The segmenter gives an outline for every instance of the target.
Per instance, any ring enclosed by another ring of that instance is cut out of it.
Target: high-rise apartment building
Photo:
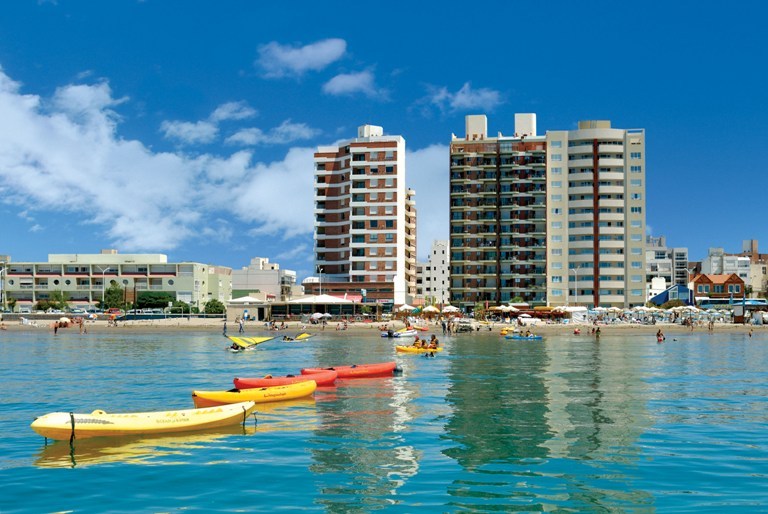
[[[486,115],[471,115],[466,117],[466,130],[464,139],[453,136],[450,146],[450,299],[455,306],[470,307],[479,301],[493,305],[519,298],[534,304],[546,304],[546,138],[536,135],[536,119],[534,114],[518,114],[515,118],[515,135],[509,136],[488,137]]]
[[[556,305],[626,306],[643,304],[645,284],[645,151],[644,130],[612,129],[609,121],[582,121],[574,131],[550,131],[544,136],[536,135],[536,114],[515,114],[515,135],[488,137],[486,116],[480,115],[466,116],[466,136],[462,139],[454,137],[451,143],[450,192],[451,300],[464,306],[486,301],[493,304],[520,298],[534,305]]]
[[[406,188],[405,141],[401,136],[384,136],[382,127],[365,125],[358,128],[358,137],[335,145],[319,147],[314,155],[315,171],[315,208],[314,259],[324,293],[333,294],[365,292],[366,301],[405,303],[416,293],[416,225],[415,192]]]
[[[643,304],[645,300],[645,228],[646,202],[645,135],[642,129],[612,129],[610,121],[579,121],[577,130],[547,132],[547,273],[549,278],[547,294],[549,305],[577,304],[581,305],[629,307]]]

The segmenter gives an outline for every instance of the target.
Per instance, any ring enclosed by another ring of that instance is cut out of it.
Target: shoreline
[[[320,335],[326,333],[343,337],[379,335],[379,328],[385,325],[396,330],[406,325],[400,321],[384,323],[367,323],[357,322],[349,323],[347,330],[336,330],[336,323],[330,323],[323,328],[317,325],[304,324],[298,321],[286,322],[286,329],[267,331],[264,322],[246,322],[244,333],[238,334],[238,325],[230,320],[227,324],[227,336],[250,336],[274,333],[276,337],[303,332]],[[87,334],[103,334],[116,331],[129,332],[200,331],[223,334],[223,324],[221,320],[185,319],[162,319],[158,320],[142,320],[121,322],[116,326],[110,326],[105,319],[86,322]],[[697,325],[692,328],[678,324],[660,323],[653,325],[629,324],[600,324],[601,335],[624,334],[624,335],[649,334],[654,335],[659,330],[665,333],[705,333],[709,332],[706,324]],[[535,335],[573,335],[574,329],[579,328],[582,336],[590,337],[589,331],[596,325],[588,324],[542,324],[533,326],[517,327],[523,330],[530,329]],[[751,331],[756,334],[768,334],[768,325],[726,324],[716,323],[711,333],[724,333],[747,334]],[[5,321],[0,334],[4,332],[53,332],[52,322],[40,320],[34,325]],[[487,325],[482,325],[479,331],[471,332],[476,335],[484,334],[499,336],[502,328],[514,327],[513,324],[494,323]],[[425,335],[429,334],[442,335],[442,327],[438,324],[429,324],[429,330],[420,333]],[[59,328],[59,332],[69,334],[80,332],[78,325],[71,325],[66,328]],[[457,335],[469,335],[466,331]]]

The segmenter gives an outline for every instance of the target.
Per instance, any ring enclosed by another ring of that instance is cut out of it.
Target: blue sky
[[[421,2],[353,3],[332,2],[56,1],[0,3],[0,250],[17,261],[46,261],[48,253],[96,253],[107,247],[126,253],[165,253],[172,262],[187,260],[241,268],[254,256],[267,257],[305,278],[312,270],[312,153],[316,147],[356,136],[356,126],[372,123],[406,138],[408,185],[417,190],[419,257],[424,259],[434,238],[448,239],[448,146],[452,133],[463,135],[465,114],[488,114],[489,133],[513,133],[515,112],[536,112],[539,131],[573,129],[581,119],[610,119],[615,127],[647,129],[647,222],[652,235],[666,235],[669,245],[689,247],[692,259],[701,259],[711,245],[739,252],[743,239],[758,239],[768,250],[764,148],[768,137],[766,10],[761,2],[647,2],[640,5],[622,2],[491,2],[480,5]]]

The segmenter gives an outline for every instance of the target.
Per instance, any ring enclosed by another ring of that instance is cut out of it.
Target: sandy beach
[[[106,320],[89,321],[85,324],[88,334],[98,334],[116,331],[206,331],[223,333],[223,320],[174,318],[170,319],[142,320],[119,322],[117,326],[110,326]],[[314,334],[331,333],[340,336],[364,336],[379,335],[379,328],[385,325],[395,330],[406,326],[402,321],[396,321],[367,323],[357,322],[349,323],[346,330],[337,330],[337,323],[331,322],[325,326],[306,324],[296,321],[285,322],[286,328],[272,332],[276,334],[294,335],[304,331]],[[655,325],[627,324],[599,324],[601,335],[621,334],[625,335],[644,334],[655,334],[659,329],[665,334],[697,332],[708,332],[707,324],[696,325],[692,328],[678,324],[659,323]],[[535,335],[569,335],[579,326],[582,336],[588,336],[593,324],[540,324],[530,328]],[[16,320],[4,320],[2,327],[5,331],[21,331],[30,332],[53,331],[53,320],[36,320],[36,325],[24,324]],[[713,331],[719,333],[748,334],[751,330],[754,335],[768,334],[768,327],[764,325],[748,325],[715,323]],[[245,324],[245,335],[262,335],[268,331],[264,322],[251,321]],[[499,335],[501,329],[512,325],[501,323],[482,325],[477,335],[486,334]],[[441,335],[443,330],[439,324],[429,323],[429,330],[422,333]],[[227,335],[238,335],[238,325],[233,321],[228,321],[227,326]],[[80,331],[79,326],[73,323],[66,328],[58,328],[61,333],[76,333]]]

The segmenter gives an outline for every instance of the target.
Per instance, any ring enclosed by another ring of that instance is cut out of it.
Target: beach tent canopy
[[[355,302],[350,300],[338,297],[325,294],[319,295],[311,295],[299,298],[292,300],[287,303],[298,304],[350,304]]]
[[[432,305],[428,306],[423,309],[423,312],[428,313],[436,313],[440,312],[438,308]]]
[[[400,312],[404,312],[408,311],[409,312],[415,309],[416,308],[412,306],[407,304],[404,304],[397,309]]]
[[[264,303],[263,300],[249,296],[244,296],[246,297],[242,297],[230,300],[228,303],[231,304],[249,304],[260,303],[258,304]]]
[[[448,305],[443,308],[442,312],[451,313],[456,313],[460,311],[460,309],[459,308],[454,306]]]

